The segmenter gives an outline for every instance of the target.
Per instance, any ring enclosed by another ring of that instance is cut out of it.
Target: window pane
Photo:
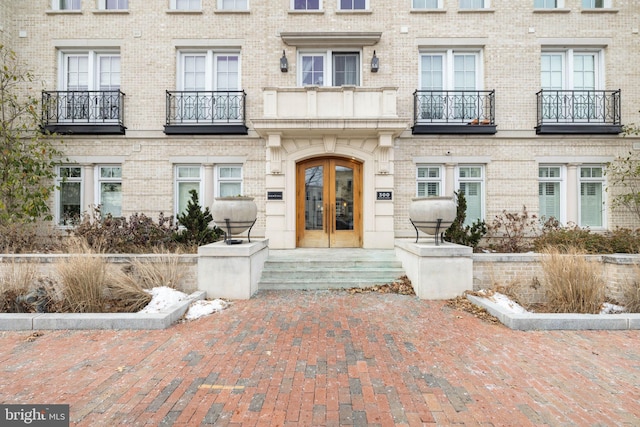
[[[537,8],[556,8],[557,6],[557,0],[535,0],[534,3],[534,7]]]
[[[101,167],[100,170],[100,177],[103,178],[121,178],[121,167]]]
[[[580,196],[581,220],[580,226],[603,227],[603,209],[602,188],[602,184],[598,182],[583,182],[580,186],[581,195]]]
[[[463,9],[474,9],[483,8],[484,6],[484,0],[460,0],[460,8]]]
[[[334,54],[334,80],[333,82],[334,86],[349,85],[358,85],[358,76],[359,58],[358,54],[350,54]]]
[[[73,221],[79,219],[81,212],[81,182],[62,182],[60,185],[59,195],[60,193],[59,220],[60,225],[69,225]]]
[[[217,69],[216,80],[217,85],[216,90],[239,90],[239,57],[236,55],[220,55],[216,57],[216,65]]]
[[[182,167],[178,167],[178,178],[199,178],[200,176],[200,167],[196,166],[180,166]]]
[[[422,90],[443,90],[443,55],[423,55],[421,59],[422,63]]]
[[[560,219],[560,182],[544,182],[539,184],[539,210],[540,216],[546,219],[552,218]]]
[[[411,6],[415,9],[427,9],[438,8],[438,0],[413,0],[413,5]]]
[[[303,85],[317,85],[322,86],[324,82],[323,83],[324,61],[324,56],[302,56],[302,81]]]
[[[61,166],[59,174],[61,178],[69,179],[67,178],[80,178],[81,176],[81,168],[79,167],[62,167]]]
[[[128,7],[128,0],[106,0],[105,8],[108,9],[127,9]]]
[[[294,9],[297,10],[319,10],[319,0],[295,0],[294,3]]]
[[[221,182],[219,185],[220,193],[220,197],[230,197],[237,196],[241,194],[241,183],[237,182]]]
[[[195,182],[182,182],[178,184],[178,214],[185,213],[188,203],[191,199],[190,191],[194,190],[199,193],[199,183]]]
[[[220,167],[219,170],[219,178],[223,179],[226,178],[241,178],[241,167]]]
[[[464,193],[467,204],[466,216],[464,225],[470,225],[480,219],[482,215],[482,206],[481,183],[477,182],[460,182],[460,191]]]
[[[108,214],[110,214],[114,217],[119,217],[123,214],[121,212],[122,198],[122,183],[106,183],[102,182],[100,186],[100,196],[101,214],[103,218]]]

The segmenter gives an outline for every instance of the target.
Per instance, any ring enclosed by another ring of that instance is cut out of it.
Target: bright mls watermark
[[[60,404],[50,405],[38,404],[36,405],[0,404],[0,426],[7,427],[20,426],[65,427],[69,427],[69,405]]]

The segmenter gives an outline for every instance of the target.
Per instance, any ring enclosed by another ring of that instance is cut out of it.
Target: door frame
[[[363,162],[348,158],[336,156],[321,156],[302,160],[296,163],[296,247],[346,247],[361,248],[363,240],[363,202],[362,198],[363,176]],[[310,233],[305,230],[305,170],[309,167],[323,165],[326,170],[323,177],[323,200],[328,201],[331,196],[335,195],[335,166],[346,166],[353,169],[353,230],[336,230],[335,223],[335,204],[326,204],[327,208],[323,213],[323,231],[314,231]]]

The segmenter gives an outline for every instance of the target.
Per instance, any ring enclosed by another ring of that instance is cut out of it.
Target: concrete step
[[[259,289],[283,290],[288,289],[346,289],[356,287],[366,287],[391,283],[405,274],[401,262],[396,259],[394,250],[334,249],[296,249],[294,250],[271,250],[264,266],[261,278],[258,285]]]

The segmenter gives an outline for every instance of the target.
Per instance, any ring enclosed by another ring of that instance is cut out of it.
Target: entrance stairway
[[[313,249],[299,248],[290,250],[270,250],[268,258],[264,265],[261,278],[258,284],[258,289],[269,290],[301,289],[308,290],[337,289],[380,285],[393,282],[405,274],[401,263],[396,257],[393,249],[361,249],[357,248],[341,249]]]

